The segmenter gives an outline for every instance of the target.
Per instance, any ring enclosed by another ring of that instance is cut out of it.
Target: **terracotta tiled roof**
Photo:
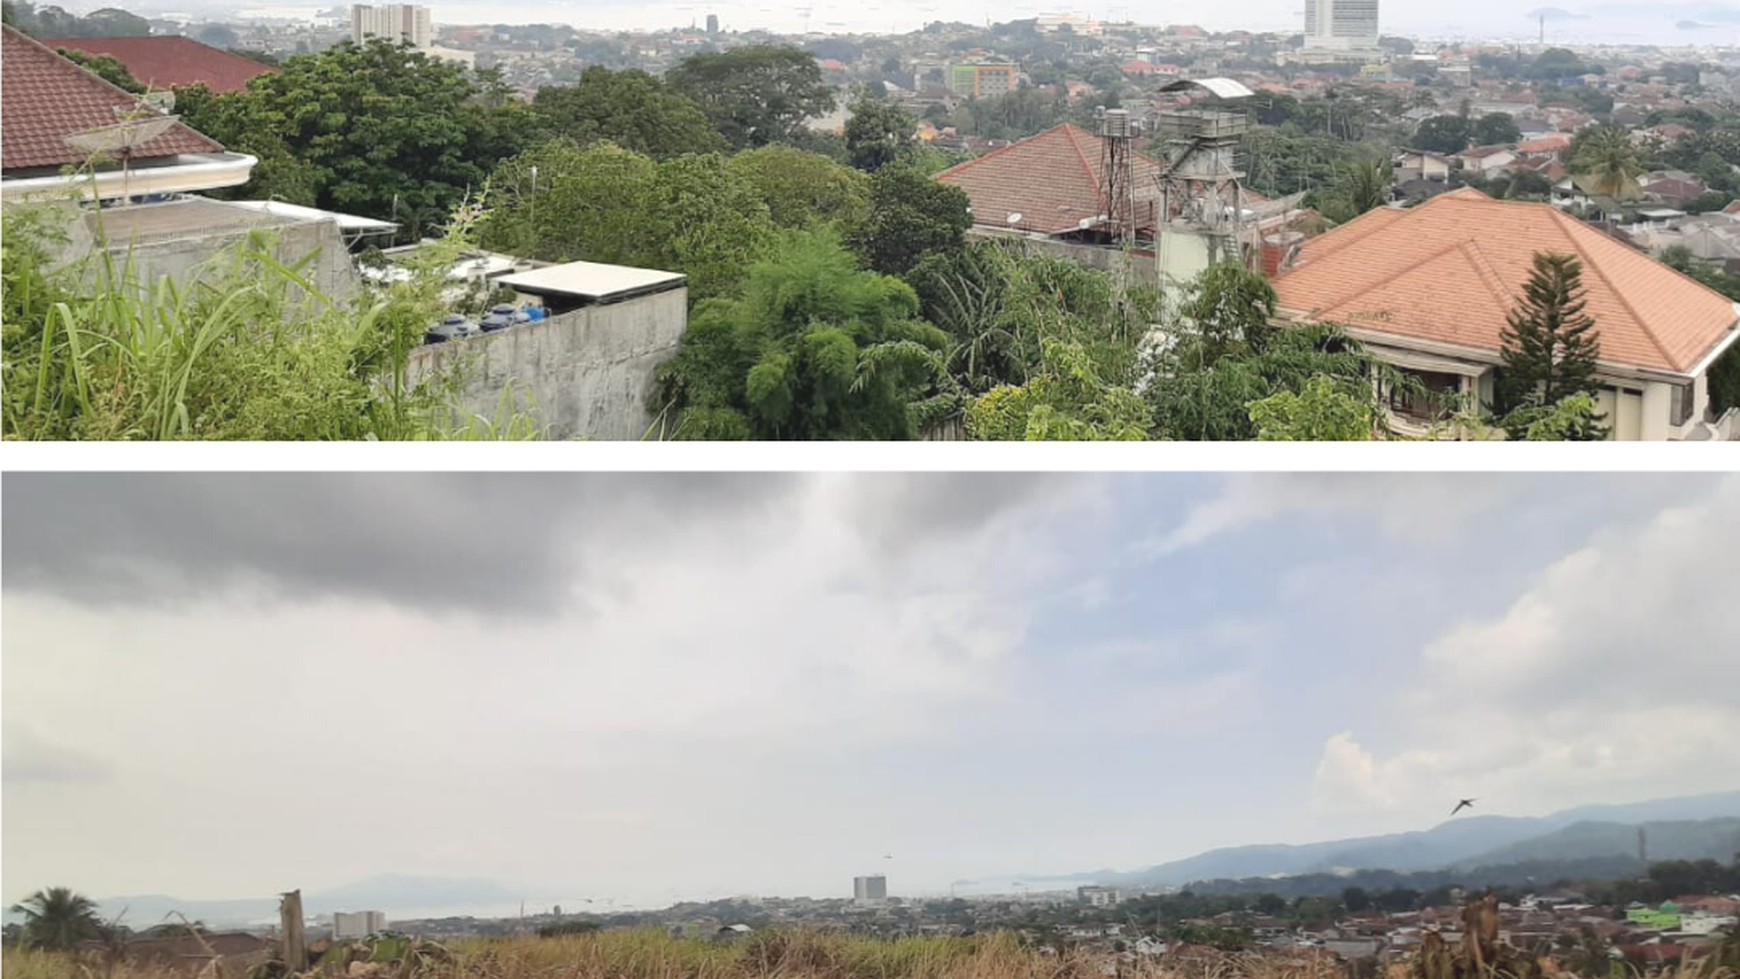
[[[69,49],[92,55],[106,55],[119,61],[137,81],[153,89],[160,90],[203,84],[216,93],[241,91],[252,78],[276,71],[271,67],[200,43],[185,37],[163,36],[134,38],[85,38],[45,39],[43,43],[54,50]]]
[[[1546,204],[1496,201],[1468,188],[1443,194],[1413,209],[1380,208],[1302,245],[1295,264],[1274,280],[1280,307],[1291,315],[1339,323],[1392,335],[1466,347],[1497,355],[1507,317],[1529,276],[1534,253],[1541,251],[1576,254],[1582,262],[1588,312],[1597,322],[1603,363],[1686,373],[1700,361],[1736,324],[1735,306],[1729,299]]]
[[[939,173],[935,179],[961,187],[969,196],[976,224],[1006,228],[1005,217],[1017,213],[1023,215],[1018,228],[1050,235],[1078,229],[1080,222],[1103,213],[1102,152],[1100,138],[1072,124],[1064,124]],[[1142,188],[1152,188],[1159,164],[1143,154],[1131,152],[1139,224],[1151,223],[1152,200],[1143,201]]]
[[[121,121],[116,109],[126,110],[138,104],[138,98],[101,79],[10,26],[6,26],[0,56],[0,166],[7,170],[58,166],[84,162],[86,154],[67,145],[66,137]],[[171,130],[134,150],[134,160],[185,154],[222,152],[222,145],[178,122]]]
[[[1571,142],[1569,135],[1560,133],[1554,133],[1525,140],[1516,147],[1519,152],[1535,154],[1550,153],[1568,148]]]

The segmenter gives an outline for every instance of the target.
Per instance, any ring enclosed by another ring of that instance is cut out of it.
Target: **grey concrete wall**
[[[1119,249],[1036,238],[990,229],[976,227],[968,231],[969,236],[1019,244],[1026,254],[1068,260],[1084,267],[1110,273],[1126,266],[1135,276],[1135,281],[1145,286],[1157,286],[1158,272],[1154,253],[1148,249],[1136,250],[1127,256]]]
[[[222,275],[223,265],[208,266],[216,256],[231,254],[231,250],[244,242],[252,228],[226,228],[209,232],[151,236],[130,240],[113,236],[106,247],[119,269],[130,257],[142,283],[150,283],[167,276],[184,285],[197,273]],[[260,229],[272,243],[272,253],[279,262],[292,266],[313,254],[314,260],[305,274],[320,292],[340,302],[356,296],[362,283],[335,223],[328,221],[313,221]],[[90,237],[75,235],[68,248],[69,258],[97,245]]]
[[[549,439],[640,440],[654,420],[647,407],[658,368],[676,352],[687,323],[687,289],[681,288],[610,305],[590,307],[469,339],[418,348],[409,359],[406,378],[412,385],[436,372],[454,371],[461,382],[461,407],[485,418],[495,418],[510,384],[523,407],[529,407]]]

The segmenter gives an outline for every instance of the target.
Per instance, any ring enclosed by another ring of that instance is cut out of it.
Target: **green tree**
[[[1607,438],[1607,430],[1595,398],[1587,392],[1580,391],[1568,395],[1556,403],[1548,405],[1531,405],[1518,409],[1505,419],[1506,430],[1514,438],[1531,441],[1598,441]]]
[[[717,129],[734,147],[759,146],[792,139],[808,120],[831,111],[837,102],[833,90],[827,85],[815,57],[799,48],[752,44],[722,53],[704,53],[688,57],[665,76],[672,88],[698,103]]]
[[[1351,886],[1342,891],[1342,904],[1350,913],[1360,913],[1372,908],[1372,897],[1365,889],[1357,886]]]
[[[895,278],[861,270],[831,229],[821,228],[783,233],[766,258],[751,267],[739,298],[720,299],[698,305],[677,356],[662,370],[654,407],[676,437],[696,439],[905,439],[915,437],[927,423],[958,410],[961,403],[942,363],[948,339],[940,330],[917,319],[918,301],[910,286]]]
[[[1531,275],[1501,334],[1503,365],[1499,389],[1499,413],[1508,416],[1517,409],[1553,406],[1575,393],[1595,394],[1595,365],[1599,356],[1599,337],[1594,319],[1587,314],[1581,279],[1581,263],[1573,254],[1535,253]],[[1535,420],[1530,414],[1503,423],[1514,439]]]
[[[1473,123],[1471,135],[1474,142],[1480,145],[1490,145],[1513,144],[1522,140],[1522,134],[1520,128],[1510,114],[1495,111],[1482,116]]]
[[[916,121],[896,103],[865,97],[851,104],[844,135],[852,166],[864,171],[873,173],[897,162],[910,161],[915,142]]]
[[[1194,328],[1196,341],[1190,352],[1200,366],[1206,366],[1231,353],[1262,350],[1275,331],[1272,321],[1275,315],[1277,296],[1266,278],[1234,262],[1223,262],[1206,269],[1190,284],[1178,313]]]
[[[1350,163],[1344,167],[1334,187],[1320,198],[1319,209],[1328,219],[1344,222],[1387,203],[1391,199],[1392,170],[1382,162],[1374,159],[1362,159]]]
[[[98,917],[95,902],[64,887],[53,887],[36,892],[9,909],[10,913],[24,916],[22,943],[27,947],[57,950],[72,949],[83,941],[100,938],[103,934],[103,927]]]
[[[1414,139],[1414,147],[1421,150],[1442,153],[1459,153],[1467,148],[1472,136],[1472,128],[1468,119],[1460,115],[1438,115],[1423,120],[1417,128]]]
[[[479,189],[496,161],[517,153],[529,135],[530,108],[513,104],[496,78],[486,75],[475,84],[464,68],[376,38],[363,47],[345,43],[320,53],[289,58],[279,72],[256,77],[243,92],[178,100],[178,109],[190,125],[233,148],[274,162],[265,177],[311,191],[299,202],[401,223],[414,237],[443,224],[469,189]],[[257,177],[252,193],[265,191]]]
[[[1342,381],[1323,375],[1316,375],[1305,382],[1299,391],[1284,390],[1246,405],[1250,420],[1257,430],[1257,439],[1265,441],[1366,441],[1371,439],[1375,423],[1374,410],[1369,399],[1350,394],[1346,388],[1363,381]],[[1364,892],[1356,888],[1349,888],[1363,896]],[[1349,911],[1364,909],[1350,906]]]
[[[109,55],[92,55],[79,51],[63,48],[58,53],[81,66],[106,81],[128,92],[136,94],[144,94],[147,90],[145,86],[136,80],[122,63]]]
[[[973,400],[966,414],[968,432],[973,439],[1043,441],[1139,441],[1147,438],[1151,419],[1146,404],[1132,390],[1106,381],[1082,345],[1048,338],[1043,344],[1042,362],[1036,374],[1022,386],[1000,386]]]
[[[221,24],[211,24],[201,28],[196,35],[196,39],[205,44],[227,50],[239,46],[240,38],[233,29]]]
[[[724,151],[727,144],[695,102],[670,89],[664,81],[636,69],[615,71],[599,66],[587,67],[576,86],[543,86],[535,95],[532,106],[554,134],[584,144],[595,141],[609,141],[628,150],[662,160],[684,154]]]
[[[84,31],[81,36],[94,37],[127,38],[150,36],[150,22],[137,14],[118,8],[108,7],[93,11],[82,18]]]
[[[1628,130],[1619,126],[1596,126],[1576,133],[1567,152],[1568,165],[1587,193],[1593,196],[1610,198],[1617,201],[1635,200],[1642,195],[1637,178],[1644,170]]]
[[[553,141],[503,163],[490,178],[486,212],[479,231],[484,246],[553,263],[582,260],[676,271],[687,275],[692,299],[730,294],[772,237],[774,226],[756,187],[719,155],[687,155],[660,163],[605,142],[582,147],[567,141]]]
[[[748,182],[768,208],[773,223],[780,228],[800,228],[815,222],[836,223],[845,235],[863,225],[870,212],[870,177],[826,157],[783,145],[771,145],[737,153],[726,164],[727,168]]]
[[[883,168],[873,176],[870,217],[850,241],[869,267],[884,274],[905,274],[928,252],[957,250],[964,245],[965,233],[972,223],[967,195],[960,187],[935,181],[913,167],[896,165]]]

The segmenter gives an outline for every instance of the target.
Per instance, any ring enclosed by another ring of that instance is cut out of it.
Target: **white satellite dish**
[[[1007,223],[1011,225],[1016,225],[1023,219],[1023,215],[1018,212],[1013,212],[1008,215],[1007,219]]]
[[[105,155],[119,159],[122,165],[123,179],[123,203],[130,199],[128,188],[131,157],[135,149],[161,136],[179,122],[179,117],[171,115],[151,115],[140,118],[125,119],[121,122],[65,137],[65,142],[75,149],[92,156]],[[117,107],[117,113],[127,111],[125,107]]]

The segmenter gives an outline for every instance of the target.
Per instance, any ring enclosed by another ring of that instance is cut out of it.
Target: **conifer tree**
[[[1500,380],[1500,408],[1506,416],[1529,409],[1551,408],[1573,394],[1596,395],[1595,371],[1600,348],[1595,320],[1586,313],[1586,301],[1581,281],[1581,263],[1573,254],[1535,253],[1532,273],[1516,306],[1507,317],[1507,327],[1502,333],[1504,367]]]

